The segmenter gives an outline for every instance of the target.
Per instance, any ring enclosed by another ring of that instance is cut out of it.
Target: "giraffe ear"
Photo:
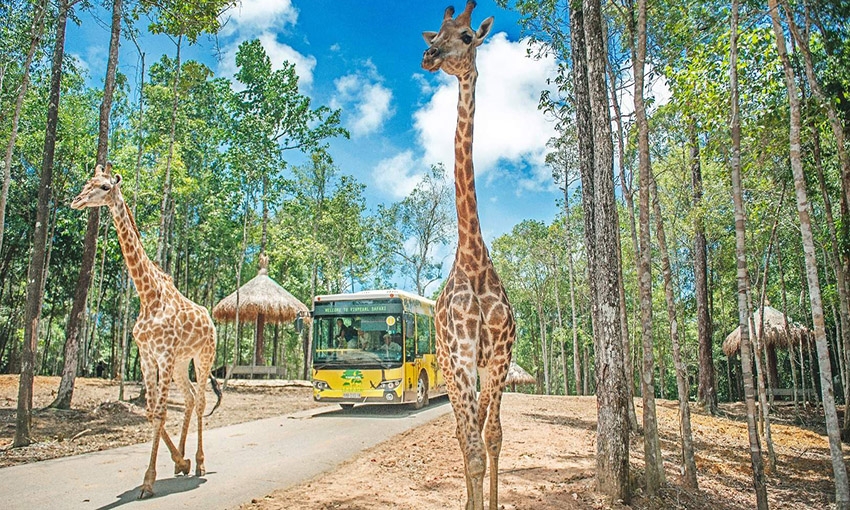
[[[111,181],[114,186],[117,185],[119,185],[122,181],[122,177],[120,174],[116,174],[112,177]]]
[[[489,33],[491,29],[493,24],[494,18],[491,16],[484,20],[481,24],[476,33],[476,41],[475,45],[477,46],[481,45],[486,37]]]
[[[438,35],[437,32],[430,31],[426,31],[422,34],[426,43],[429,47],[431,46],[434,39]]]

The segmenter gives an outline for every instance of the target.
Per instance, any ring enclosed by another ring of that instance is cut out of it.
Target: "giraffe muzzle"
[[[424,52],[423,59],[421,65],[423,69],[433,72],[438,70],[442,63],[442,58],[440,50],[433,46]]]

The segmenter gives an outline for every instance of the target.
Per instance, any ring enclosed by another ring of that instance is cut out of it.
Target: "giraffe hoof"
[[[146,499],[152,497],[154,494],[152,487],[150,486],[144,485],[146,486],[142,486],[138,499]]]
[[[182,462],[176,462],[175,465],[174,475],[188,475],[191,467],[191,460],[187,459],[183,459]]]
[[[204,476],[206,472],[204,467],[200,465],[199,464],[196,468],[195,475],[199,477]]]

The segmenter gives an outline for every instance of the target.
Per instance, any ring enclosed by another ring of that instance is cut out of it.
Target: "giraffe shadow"
[[[156,481],[154,486],[155,494],[146,500],[155,500],[163,498],[168,495],[191,491],[196,489],[206,482],[206,478],[193,476],[181,476],[179,477],[169,478]],[[117,500],[107,505],[99,507],[97,510],[107,510],[117,508],[123,505],[139,501],[139,497],[141,486],[140,485],[117,496]],[[214,473],[208,472],[207,475]]]

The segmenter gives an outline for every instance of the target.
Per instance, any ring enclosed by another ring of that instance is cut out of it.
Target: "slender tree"
[[[586,0],[579,6],[577,2],[570,3],[570,17],[572,29],[575,84],[574,89],[577,107],[580,165],[582,180],[582,200],[585,212],[585,232],[591,287],[592,318],[596,357],[596,390],[598,406],[597,436],[597,486],[601,493],[628,504],[630,500],[627,396],[620,325],[619,272],[614,269],[618,263],[617,231],[618,227],[614,195],[611,125],[605,80],[607,61],[601,2]]]
[[[34,370],[40,318],[43,302],[43,286],[46,255],[48,212],[49,203],[52,197],[54,159],[59,115],[59,107],[66,27],[71,5],[67,0],[61,0],[59,4],[53,55],[44,147],[40,180],[38,191],[37,207],[29,267],[27,277],[26,304],[21,372],[18,396],[16,426],[13,447],[29,446],[31,440]]]
[[[693,254],[694,268],[694,295],[695,293],[699,360],[697,402],[711,414],[715,414],[717,410],[717,398],[713,357],[712,326],[708,304],[707,253],[704,217],[703,188],[699,140],[697,135],[696,122],[691,116],[688,121],[691,172],[693,193],[694,250]]]
[[[79,332],[85,310],[92,274],[97,243],[97,233],[99,221],[98,208],[90,208],[82,263],[66,334],[62,375],[56,397],[49,407],[61,409],[70,409],[78,366],[80,336]],[[96,163],[105,166],[107,159],[109,136],[109,123],[115,87],[120,41],[120,34],[123,15],[123,0],[114,0],[109,50],[103,97],[100,107],[96,159]],[[93,233],[90,243],[89,238],[90,228]]]
[[[609,63],[609,86],[611,93],[611,99],[617,131],[619,177],[627,218],[629,222],[629,232],[632,245],[635,255],[634,259],[637,267],[640,260],[640,247],[637,237],[637,230],[635,218],[635,207],[633,197],[632,172],[627,169],[624,128],[617,87],[617,76],[613,69],[613,65]],[[628,412],[631,429],[635,431],[640,430],[637,420],[633,397],[634,392],[631,342],[628,327],[628,312],[625,300],[625,286],[623,268],[622,239],[617,241],[620,248],[620,284],[621,324],[623,339],[623,347],[628,397]]]
[[[425,295],[426,289],[433,283],[441,278],[442,270],[442,263],[434,258],[435,249],[448,243],[453,232],[454,220],[452,187],[445,181],[445,170],[442,164],[433,165],[407,197],[400,201],[386,208],[379,206],[378,217],[381,224],[378,230],[384,233],[379,251],[389,255],[388,262],[397,268],[413,282],[419,295]]]
[[[638,273],[641,315],[641,332],[643,352],[643,364],[641,374],[641,383],[643,403],[645,478],[648,495],[654,496],[665,481],[664,471],[657,428],[657,419],[655,401],[654,366],[654,353],[652,323],[652,288],[650,230],[650,193],[652,173],[649,149],[649,130],[644,99],[644,80],[646,53],[646,19],[647,13],[646,0],[638,0],[636,5],[637,13],[636,23],[630,23],[630,44],[632,48],[634,80],[634,101],[636,121],[638,130],[639,188],[639,255]]]
[[[678,328],[678,322],[673,288],[672,273],[663,220],[655,176],[650,172],[652,200],[656,226],[656,235],[661,256],[667,314],[670,325],[670,335],[676,376],[679,405],[679,416],[682,451],[682,461],[684,476],[683,481],[685,486],[694,489],[698,488],[697,475],[691,426],[689,400],[688,377],[686,366],[681,351]]]
[[[34,9],[30,32],[30,43],[22,70],[23,71],[11,123],[11,128],[3,162],[3,174],[2,191],[0,191],[0,250],[2,250],[6,222],[5,215],[9,190],[11,182],[11,168],[12,158],[16,142],[20,117],[23,104],[28,88],[30,77],[30,69],[43,32],[47,13],[48,0],[41,0]]]
[[[737,71],[739,10],[738,0],[732,0],[730,40],[730,87],[731,113],[730,124],[732,141],[730,166],[735,219],[737,278],[737,294],[740,335],[741,365],[747,414],[747,424],[754,486],[756,494],[757,508],[761,510],[767,510],[768,506],[760,441],[756,427],[755,391],[753,385],[751,349],[749,338],[749,323],[747,299],[749,284],[746,255],[746,247],[745,216],[741,175],[741,158],[740,154],[741,140],[738,88],[738,75]]]
[[[842,509],[850,508],[850,489],[842,449],[839,426],[832,382],[832,371],[828,349],[815,250],[801,151],[801,108],[796,86],[795,74],[787,52],[784,33],[779,16],[777,0],[767,0],[772,21],[778,54],[783,66],[790,111],[790,160],[794,181],[803,247],[806,273],[821,381],[822,400],[833,468],[837,508]]]

